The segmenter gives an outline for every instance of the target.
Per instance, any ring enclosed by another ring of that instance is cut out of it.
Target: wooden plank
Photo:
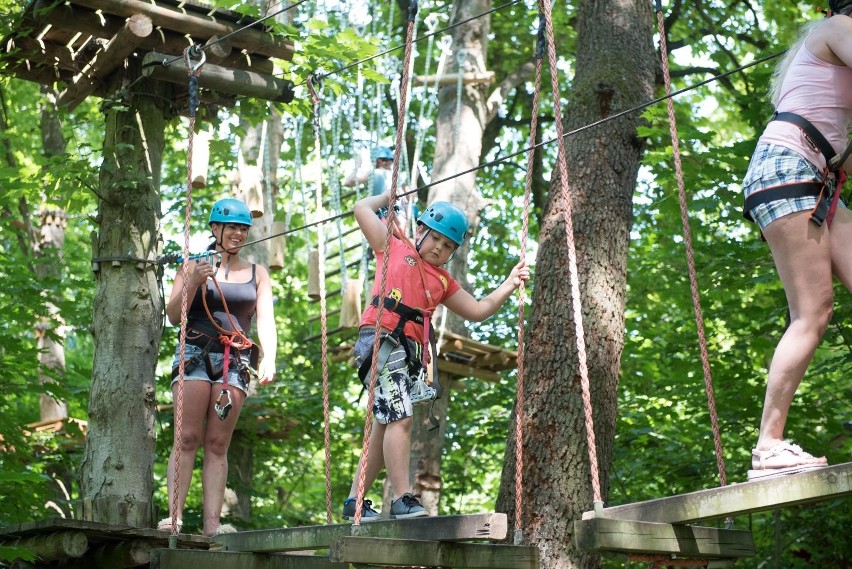
[[[182,34],[187,34],[191,36],[209,38],[213,36],[225,36],[238,29],[240,33],[232,35],[229,40],[235,47],[246,50],[250,53],[256,53],[269,57],[291,60],[293,55],[293,43],[255,27],[247,27],[218,19],[213,15],[204,16],[150,2],[139,0],[74,0],[74,3],[88,8],[118,15],[126,18],[138,13],[146,15],[151,18],[155,25]]]
[[[475,368],[475,363],[470,365],[448,361],[439,356],[437,360],[439,372],[450,374],[462,377],[468,377],[481,379],[486,381],[497,382],[501,381],[501,376],[496,372],[488,370]]]
[[[451,85],[456,85],[458,82],[458,74],[438,75],[421,76],[415,76],[413,80],[414,86],[424,86],[431,87],[436,85],[440,87]],[[462,74],[462,84],[487,84],[494,81],[495,75],[491,70],[487,72],[479,73],[467,72]]]
[[[102,541],[112,541],[139,538],[164,545],[168,543],[169,534],[152,528],[138,528],[130,526],[109,524],[75,519],[49,518],[47,519],[13,525],[0,528],[0,541],[49,534],[65,530],[83,532],[91,543]],[[178,545],[183,548],[208,548],[211,538],[187,534],[178,534]]]
[[[198,78],[199,87],[213,91],[280,102],[291,102],[294,95],[291,82],[274,76],[261,74],[250,71],[231,69],[208,63],[204,65]],[[143,59],[143,75],[153,78],[183,85],[187,83],[187,71],[183,60],[174,61],[172,56],[149,51]],[[161,65],[166,61],[170,61],[170,65]]]
[[[697,558],[728,558],[751,557],[756,555],[751,531],[733,530],[695,526],[596,518],[589,520],[578,520],[574,522],[574,542],[578,548],[585,551],[658,554]]]
[[[356,564],[443,567],[451,567],[455,569],[537,569],[539,565],[539,550],[535,547],[486,544],[458,543],[450,543],[433,541],[353,537],[340,538],[332,546],[329,556],[331,560]]]
[[[74,6],[64,3],[55,4],[52,0],[35,0],[33,11],[36,22],[49,24],[58,29],[78,32],[109,40],[125,25],[125,18],[105,13],[99,13],[80,6]],[[147,51],[157,51],[175,55],[181,55],[184,49],[193,44],[193,40],[185,35],[164,29],[157,28],[155,32],[142,40],[139,47]],[[259,73],[270,74],[274,73],[274,64],[268,59],[238,52],[225,57],[208,54],[208,59],[212,62],[225,66],[255,71]],[[54,31],[47,34],[49,40],[53,39]]]
[[[350,524],[337,524],[318,526],[307,526],[224,534],[213,538],[214,542],[224,546],[231,551],[274,552],[304,550],[312,550],[328,548],[337,540],[355,533],[359,536],[440,541],[501,540],[507,536],[507,519],[505,514],[497,513],[431,517],[402,520],[386,520],[364,523],[357,527]]]
[[[595,512],[585,512],[582,517],[588,519],[599,517],[615,519],[667,523],[688,523],[700,520],[716,519],[828,500],[852,494],[852,462],[776,478],[737,484],[659,499],[605,508],[596,517]]]
[[[80,557],[88,550],[89,544],[86,535],[79,531],[62,531],[54,533],[34,536],[20,540],[1,542],[0,544],[28,550],[40,561],[52,561],[74,557]],[[5,559],[9,562],[14,559]]]
[[[152,551],[150,569],[209,569],[213,566],[217,569],[349,569],[348,564],[332,562],[328,557],[288,554],[265,554],[246,552],[216,551],[187,550],[179,549],[158,549]]]
[[[149,17],[139,14],[135,14],[126,20],[124,25],[108,43],[94,57],[84,69],[78,74],[74,78],[65,90],[58,95],[56,102],[57,106],[66,107],[69,111],[73,110],[95,90],[95,81],[103,79],[119,66],[128,56],[132,54],[142,41],[152,33],[153,25]]]

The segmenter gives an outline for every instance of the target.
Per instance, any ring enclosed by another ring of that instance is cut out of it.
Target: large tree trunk
[[[158,357],[164,309],[155,264],[134,259],[155,260],[158,254],[160,207],[159,187],[165,128],[171,108],[163,105],[173,99],[167,85],[145,81],[134,86],[134,96],[106,108],[106,130],[98,193],[98,232],[93,241],[96,288],[93,325],[94,358],[89,407],[89,428],[81,471],[82,519],[141,527],[152,524],[153,465],[155,446],[155,368]],[[127,77],[134,78],[139,73],[138,66],[131,66]],[[157,90],[148,98],[146,89]]]
[[[599,566],[599,556],[576,551],[572,539],[572,522],[592,507],[592,491],[570,295],[564,213],[555,177],[542,223],[525,363],[528,391],[524,411],[523,438],[524,462],[521,522],[525,542],[539,545],[542,568],[589,567]],[[643,146],[635,133],[639,118],[634,114],[568,138],[568,166],[583,315],[601,486],[605,498],[608,488],[616,418],[618,373],[623,342],[627,252],[632,221],[632,198]],[[579,3],[576,69],[565,126],[570,130],[652,98],[654,80],[654,53],[652,43],[652,12],[646,0],[584,0]],[[508,439],[498,510],[510,513],[510,523],[514,523],[514,433]],[[548,80],[542,90],[550,93]]]
[[[65,356],[63,344],[55,338],[63,338],[62,320],[53,302],[47,298],[47,311],[52,317],[36,324],[39,350],[39,383],[43,385],[55,382],[65,376]],[[43,279],[49,276],[59,278],[61,274],[61,258],[64,245],[66,221],[65,211],[58,208],[42,208],[41,213],[40,237],[37,248],[37,255],[49,255],[57,261],[53,263],[39,263],[36,267],[37,276]],[[51,104],[42,104],[41,116],[42,144],[46,156],[57,156],[65,154],[66,146],[58,114]],[[66,418],[68,413],[66,403],[56,399],[47,393],[41,393],[40,398],[40,421],[58,420]],[[45,101],[52,103],[53,95],[45,92]]]
[[[482,84],[463,85],[461,93],[461,106],[459,114],[457,84],[440,88],[435,150],[431,179],[438,180],[475,167],[480,163],[483,133],[489,118],[486,105],[488,98],[487,86]],[[436,432],[429,432],[428,408],[420,409],[415,415],[416,427],[412,433],[411,477],[415,493],[421,494],[422,502],[432,516],[437,514],[441,491],[441,463],[450,394],[449,382],[445,376],[443,397],[435,406],[435,413],[441,422],[441,428]],[[485,66],[490,19],[486,15],[454,29],[451,62],[447,67],[449,74],[469,72],[486,73]],[[428,202],[448,201],[463,209],[471,223],[471,230],[475,230],[484,201],[475,186],[475,173],[470,173],[430,188]],[[452,13],[454,23],[488,11],[491,7],[491,0],[455,0]],[[469,250],[469,239],[455,255],[447,267],[455,279],[467,289],[467,257]],[[447,319],[447,329],[460,334],[466,334],[463,320],[454,316]],[[435,318],[436,327],[441,319]]]

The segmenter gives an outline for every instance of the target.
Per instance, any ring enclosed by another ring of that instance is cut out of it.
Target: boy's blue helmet
[[[210,213],[208,225],[215,223],[228,223],[246,225],[250,227],[254,224],[250,210],[244,202],[233,198],[223,198],[214,203]]]
[[[467,232],[469,226],[467,217],[463,211],[448,202],[437,201],[431,204],[418,219],[416,223],[425,225],[425,226],[442,234],[454,242],[460,247],[467,236]]]
[[[393,151],[387,147],[382,146],[376,147],[373,151],[373,161],[381,159],[388,160],[393,160],[394,156]]]

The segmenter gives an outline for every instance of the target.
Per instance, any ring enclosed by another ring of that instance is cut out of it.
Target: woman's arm
[[[460,289],[442,302],[446,307],[463,318],[471,321],[480,322],[495,314],[522,282],[528,282],[530,274],[529,269],[524,263],[519,263],[512,270],[508,278],[492,292],[480,301],[463,289]]]
[[[275,323],[271,282],[267,268],[257,264],[257,290],[256,323],[259,344],[262,350],[263,355],[258,371],[260,378],[260,384],[266,384],[273,381],[276,368],[277,344],[277,331]]]

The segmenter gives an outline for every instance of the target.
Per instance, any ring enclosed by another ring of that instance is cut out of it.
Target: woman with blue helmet
[[[375,481],[382,467],[386,465],[393,492],[393,500],[389,506],[390,518],[401,519],[425,516],[427,512],[412,491],[409,479],[410,445],[413,412],[412,389],[427,364],[431,313],[440,304],[468,320],[481,321],[496,313],[519,285],[529,279],[529,270],[522,262],[515,266],[506,280],[482,300],[478,300],[461,287],[443,266],[464,242],[468,233],[468,221],[463,211],[448,202],[434,202],[420,215],[413,244],[398,231],[391,239],[386,260],[384,251],[388,226],[373,212],[389,205],[390,189],[380,194],[361,199],[353,206],[356,220],[377,258],[376,279],[373,286],[373,301],[362,314],[359,336],[354,350],[361,380],[368,385],[379,303],[384,306],[380,325],[382,337],[374,396],[373,411],[374,416],[369,444],[370,448],[364,474],[367,488]],[[341,515],[345,520],[354,519],[356,512],[356,496],[360,472],[356,472]],[[363,500],[361,522],[380,519],[369,500]],[[381,275],[387,262],[387,278],[382,299]]]
[[[179,440],[177,428],[168,467],[169,512],[176,505],[179,527],[198,448],[204,445],[204,459],[202,475],[203,495],[203,534],[208,536],[223,532],[228,526],[220,526],[220,520],[228,469],[227,452],[240,411],[248,392],[252,366],[256,366],[260,385],[270,383],[274,378],[277,336],[274,320],[271,283],[267,269],[241,258],[240,253],[253,223],[251,212],[241,200],[226,198],[217,201],[212,207],[208,222],[214,241],[210,246],[211,256],[188,261],[187,293],[188,303],[182,422]],[[166,311],[170,324],[180,325],[184,282],[183,266],[176,275]],[[263,357],[256,361],[256,351],[223,345],[224,338],[247,337],[254,316],[256,322],[257,336]],[[178,375],[180,351],[179,345],[174,356],[172,385],[174,400],[178,401]],[[158,523],[159,530],[171,531],[172,517]],[[179,466],[174,450],[179,444],[181,449]],[[223,378],[225,362],[228,366],[227,378]],[[180,487],[174,488],[176,477]]]

